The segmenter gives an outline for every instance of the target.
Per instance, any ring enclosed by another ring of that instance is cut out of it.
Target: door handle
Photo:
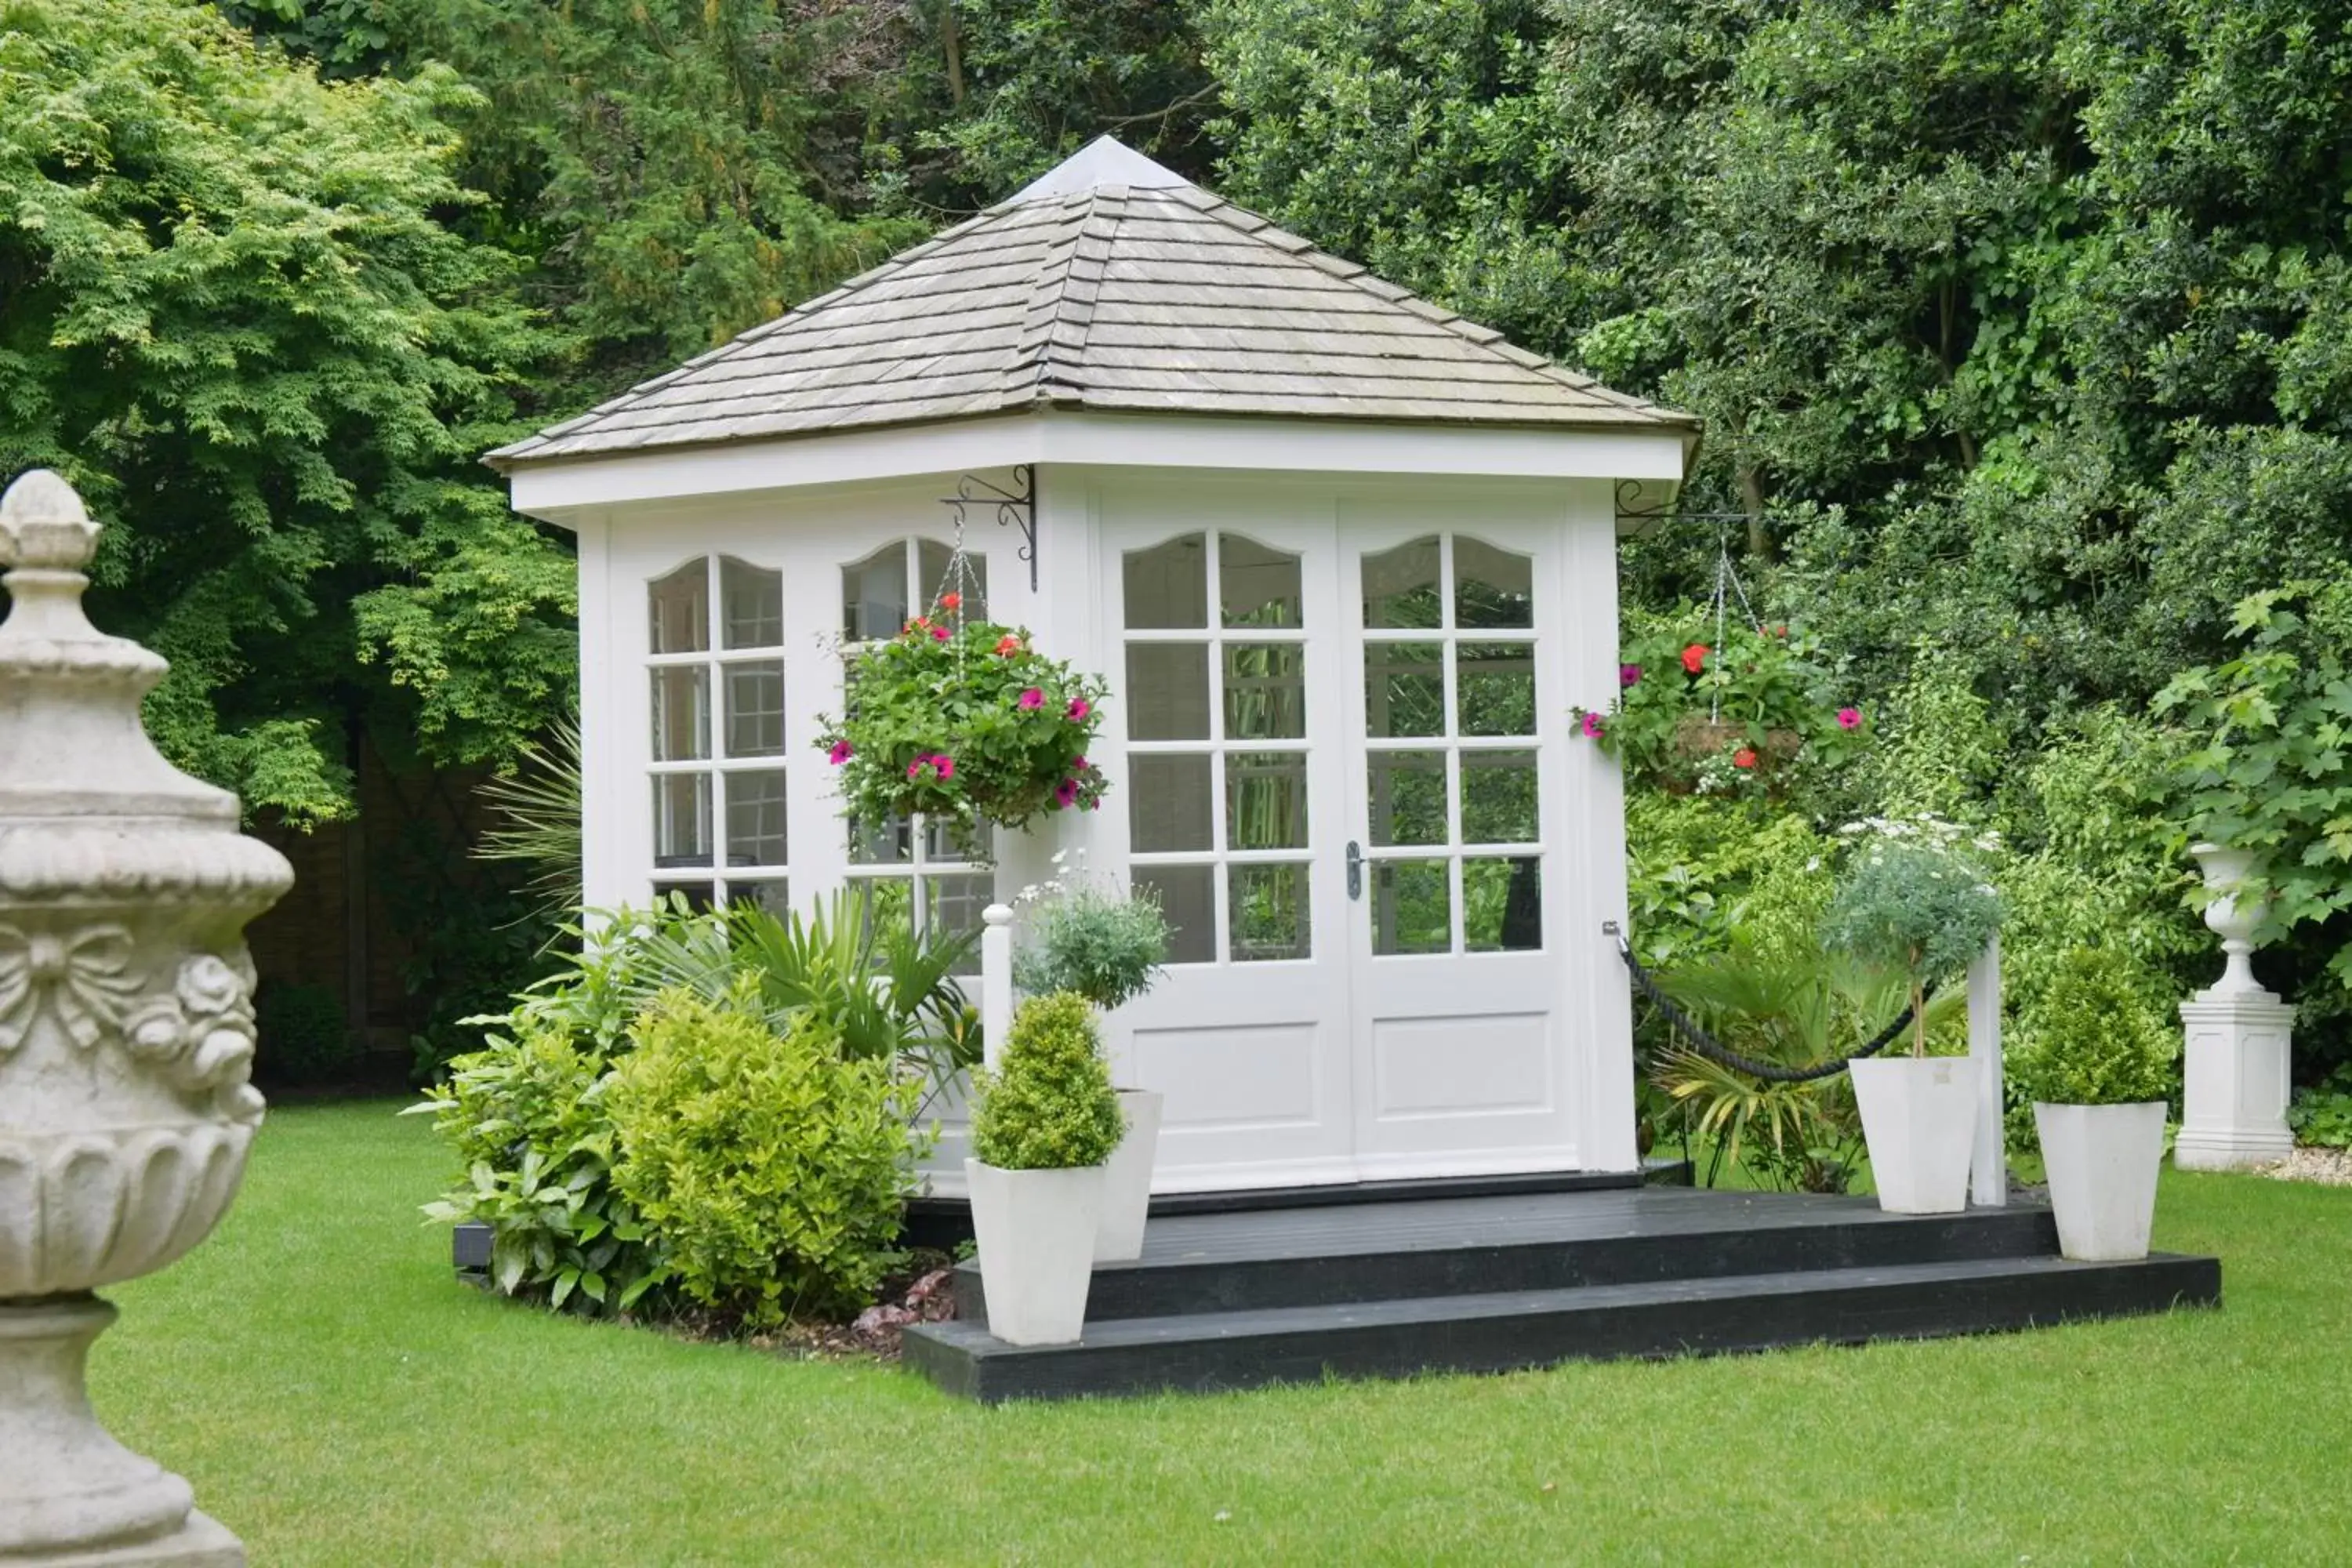
[[[1362,892],[1363,872],[1363,857],[1360,843],[1350,840],[1346,847],[1347,892],[1350,901],[1360,900]]]

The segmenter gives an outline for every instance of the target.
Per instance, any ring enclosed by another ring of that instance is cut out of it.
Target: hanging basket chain
[[[1728,549],[1728,526],[1718,528],[1718,556],[1713,598],[1716,631],[1712,659],[1719,668],[1726,647],[1726,624],[1728,598],[1736,595],[1747,619],[1760,637],[1763,629],[1733,563]],[[1711,690],[1709,724],[1720,724],[1720,688]]]
[[[1851,1062],[1875,1057],[1902,1036],[1914,1020],[1915,1008],[1907,1005],[1898,1017],[1860,1048],[1846,1057],[1804,1068],[1793,1068],[1745,1056],[1720,1044],[1671,1000],[1633,954],[1623,931],[1613,921],[1604,922],[1602,931],[1612,937],[1635,987],[1657,1007],[1672,1027],[1699,1054],[1743,1074],[1770,1082],[1801,1083],[1824,1079],[1846,1069]],[[1932,984],[1922,994],[1933,994]]]

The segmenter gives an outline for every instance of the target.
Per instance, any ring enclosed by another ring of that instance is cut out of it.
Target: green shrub
[[[329,1079],[350,1066],[358,1055],[348,1024],[341,994],[330,985],[271,984],[262,985],[255,1002],[259,1065],[269,1074],[290,1082],[313,1082]]]
[[[2296,1090],[2287,1112],[2287,1121],[2300,1144],[2321,1147],[2352,1148],[2352,1065],[2341,1067],[2321,1083]]]
[[[1924,1056],[1927,1041],[1926,986],[1960,972],[1982,952],[2000,926],[2000,902],[1973,849],[1985,852],[1950,824],[1928,819],[1913,823],[1876,821],[1856,826],[1862,836],[1823,922],[1823,945],[1864,961],[1899,970],[1908,977],[1915,1009],[1914,1053]]]
[[[436,1131],[452,1143],[467,1173],[459,1186],[425,1210],[437,1220],[483,1222],[492,1230],[491,1283],[505,1295],[544,1295],[551,1307],[590,1310],[626,1309],[660,1283],[668,1272],[633,1205],[614,1190],[614,1129],[604,1099],[606,1082],[604,1056],[562,1029],[540,1025],[492,1037],[485,1048],[453,1059],[448,1079],[410,1112],[432,1114]]]
[[[1061,992],[1073,993],[1108,1012],[1150,990],[1167,954],[1171,930],[1157,898],[1139,893],[1120,894],[1083,885],[1039,905],[1029,942],[1015,956],[1014,984],[1025,995],[1041,996]]]
[[[908,1126],[911,1089],[883,1059],[845,1059],[837,1027],[814,1012],[803,1011],[781,1035],[752,1009],[676,992],[663,998],[638,1022],[635,1048],[614,1066],[605,1098],[618,1142],[613,1184],[657,1237],[684,1297],[762,1327],[802,1314],[863,1306],[898,1256],[893,1249],[918,1149]]]
[[[2175,1083],[2179,1038],[2141,1001],[2142,984],[2127,953],[2105,947],[2077,947],[2066,952],[2033,1012],[2021,1021],[2020,1046],[2009,1055],[2008,1072],[2028,1100],[2056,1104],[2103,1105],[2136,1103],[2168,1099]]]
[[[1073,993],[1059,993],[1027,1000],[1017,1012],[996,1071],[975,1074],[978,1100],[971,1129],[973,1154],[982,1162],[1001,1169],[1056,1169],[1089,1166],[1106,1162],[1122,1136],[1125,1123],[1100,1051],[1092,1009],[1085,998]]]

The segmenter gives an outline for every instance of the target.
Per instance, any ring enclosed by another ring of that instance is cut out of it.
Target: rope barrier
[[[1852,1061],[1871,1058],[1884,1051],[1912,1024],[1915,1009],[1907,1005],[1899,1016],[1859,1049],[1842,1058],[1801,1068],[1748,1058],[1720,1044],[1684,1013],[1633,955],[1628,939],[1616,921],[1604,921],[1602,931],[1613,938],[1634,984],[1659,1010],[1677,1034],[1702,1055],[1737,1071],[1768,1081],[1798,1083],[1820,1080],[1845,1070]]]

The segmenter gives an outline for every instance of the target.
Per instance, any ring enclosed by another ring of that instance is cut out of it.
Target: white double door
[[[1181,530],[1152,519],[1106,520],[1101,558],[1125,753],[1105,847],[1121,849],[1134,882],[1158,892],[1179,931],[1175,961],[1156,990],[1114,1020],[1122,1076],[1167,1093],[1159,1187],[1183,1190],[1575,1167],[1578,1008],[1558,948],[1567,922],[1561,829],[1572,810],[1564,748],[1561,525],[1503,515],[1442,528],[1402,508],[1342,503],[1309,516],[1232,515]]]

